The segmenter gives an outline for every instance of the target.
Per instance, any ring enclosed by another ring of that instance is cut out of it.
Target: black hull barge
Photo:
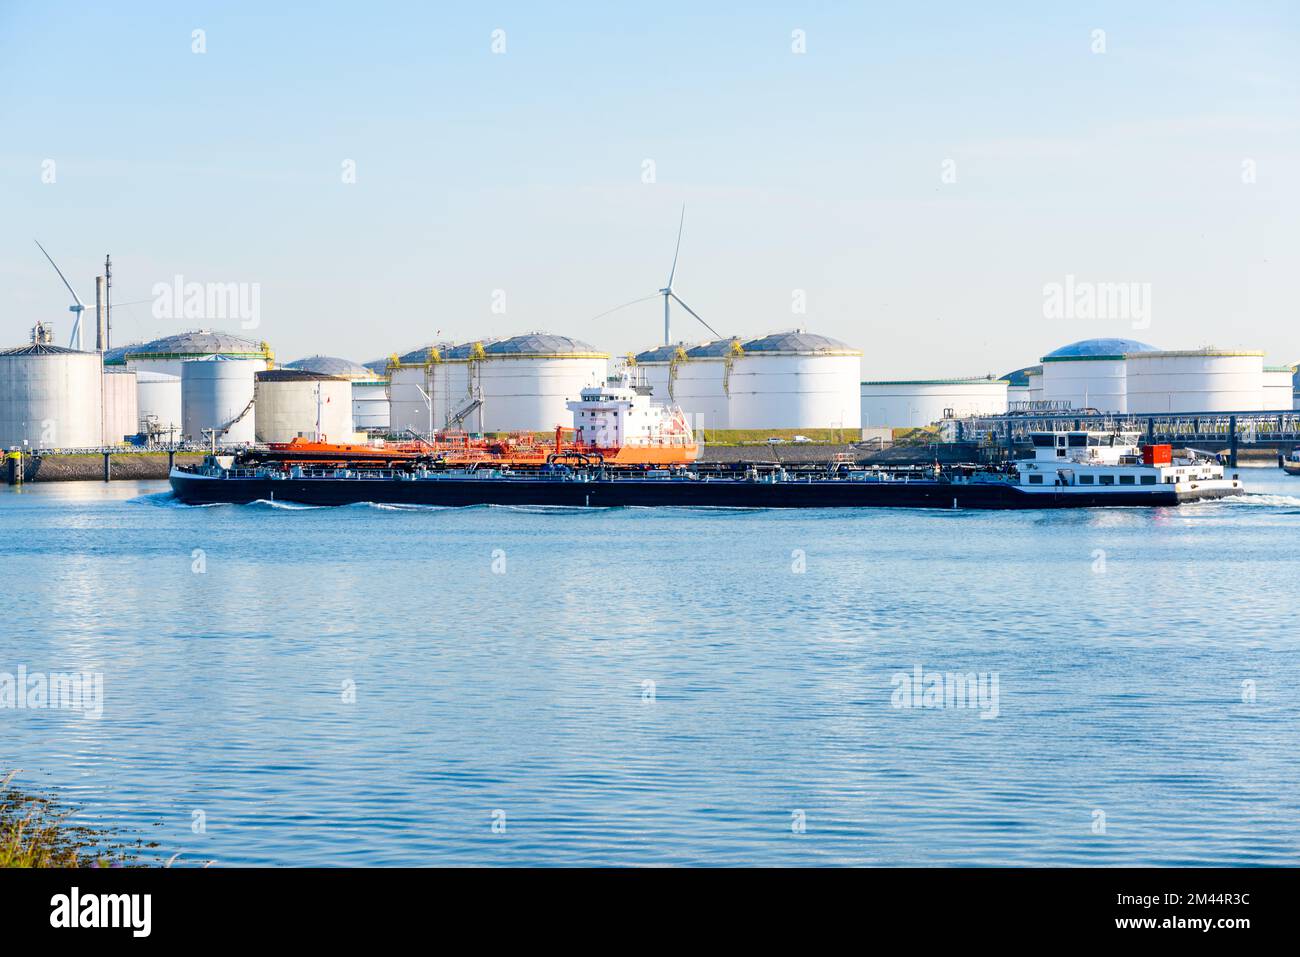
[[[576,469],[560,466],[530,474],[491,470],[472,471],[332,469],[326,470],[225,468],[212,462],[204,466],[174,469],[169,480],[178,501],[197,505],[267,501],[332,506],[366,503],[457,507],[489,505],[493,506],[756,508],[848,508],[881,507],[949,509],[1027,509],[1132,506],[1169,506],[1241,493],[1240,482],[1233,480],[1125,486],[1023,485],[1015,473],[973,471],[966,474],[917,475],[845,470],[800,475],[748,472],[733,476],[703,475],[694,472],[622,473],[602,468]]]

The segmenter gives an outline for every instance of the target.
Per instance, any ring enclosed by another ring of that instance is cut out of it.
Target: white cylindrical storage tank
[[[361,380],[351,380],[351,390],[354,427],[359,431],[387,432],[390,424],[389,399],[389,382],[385,377]]]
[[[1263,408],[1264,392],[1263,353],[1209,349],[1150,352],[1129,356],[1128,375],[1129,411],[1136,414],[1204,412],[1259,411]]]
[[[103,375],[99,353],[78,351],[43,343],[0,351],[0,448],[60,449],[79,448],[99,448],[102,444],[102,401]]]
[[[354,441],[351,382],[344,378],[296,369],[261,370],[254,376],[254,406],[255,438],[258,443],[287,443],[298,437],[324,442],[345,443]]]
[[[862,424],[860,386],[861,352],[835,339],[798,329],[744,342],[741,354],[733,359],[727,380],[730,429],[860,429]]]
[[[1289,366],[1265,367],[1263,374],[1264,380],[1262,409],[1266,411],[1291,410],[1293,406],[1293,369]]]
[[[1027,369],[1026,378],[1027,399],[1031,402],[1039,402],[1043,401],[1044,390],[1043,385],[1043,365]]]
[[[146,434],[155,434],[162,440],[168,442],[179,440],[183,430],[181,390],[181,377],[174,375],[141,370],[134,373],[137,382],[138,430]]]
[[[181,367],[182,413],[184,438],[189,441],[206,444],[212,440],[203,430],[216,430],[216,444],[226,446],[251,443],[255,440],[254,377],[257,372],[265,370],[265,361],[258,359],[234,359],[223,356],[211,356],[185,361]]]
[[[316,355],[286,363],[283,368],[321,374],[347,379],[351,384],[351,397],[353,426],[358,431],[387,431],[389,424],[388,380],[385,374],[376,374],[370,367],[338,357]]]
[[[267,344],[239,336],[206,330],[198,330],[164,337],[150,342],[117,348],[105,355],[105,365],[122,364],[135,371],[147,371],[181,376],[183,364],[192,359],[216,355],[234,359],[260,360],[262,369],[272,368],[273,354]]]
[[[1007,382],[1007,397],[1008,409],[1023,405],[1031,400],[1029,375],[1037,367],[1025,367],[1000,377]]]
[[[1127,356],[1154,351],[1154,347],[1134,340],[1115,338],[1098,338],[1076,342],[1062,347],[1043,357],[1043,400],[1055,402],[1072,409],[1095,409],[1101,412],[1123,413],[1127,411]]]
[[[473,402],[478,393],[476,366],[483,354],[484,342],[495,341],[488,339],[459,344],[439,343],[404,354],[389,363],[389,431],[399,434],[409,429],[421,433],[446,429],[452,418],[461,413]],[[461,428],[481,431],[480,409],[475,409],[461,421]]]
[[[638,353],[633,357],[634,365],[631,371],[651,389],[651,396],[656,403],[668,405],[677,402],[671,393],[677,367],[685,357],[688,350],[694,348],[695,344],[680,343],[676,345],[663,345]]]
[[[479,430],[487,432],[521,431],[550,432],[558,426],[571,427],[573,418],[566,402],[578,400],[583,387],[603,384],[607,376],[609,355],[582,341],[570,337],[537,332],[514,337],[484,346],[483,358],[468,360],[469,378],[479,392],[482,404],[476,414],[482,424]]]
[[[111,367],[104,369],[104,445],[114,445],[124,443],[126,436],[138,435],[139,429],[137,373],[121,367]]]
[[[1004,379],[982,377],[928,380],[892,381],[870,381],[861,383],[861,427],[919,428],[930,425],[945,418],[1004,414],[1007,410],[1008,382]]]
[[[692,428],[696,430],[724,430],[732,428],[729,379],[734,363],[741,353],[741,342],[738,338],[712,340],[688,349],[669,366],[668,390],[673,402],[681,408]]]

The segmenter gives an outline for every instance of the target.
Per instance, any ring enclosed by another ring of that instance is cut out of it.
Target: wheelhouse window
[[[1124,485],[1135,485],[1135,476],[1129,475],[1122,475],[1120,478],[1119,484]]]
[[[1088,485],[1093,485],[1095,481],[1094,476],[1090,474],[1084,474],[1079,476],[1078,480],[1079,484]]]
[[[1114,476],[1110,475],[1101,475],[1099,478],[1099,484],[1104,485],[1114,485]]]
[[[1043,475],[1029,475],[1028,480],[1029,484],[1036,484],[1041,485],[1043,482]]]

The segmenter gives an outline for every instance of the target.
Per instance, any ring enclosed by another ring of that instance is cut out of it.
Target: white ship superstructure
[[[1016,462],[1019,486],[1031,493],[1094,495],[1107,492],[1128,495],[1145,489],[1155,493],[1174,491],[1181,498],[1202,498],[1241,493],[1242,487],[1239,474],[1226,475],[1221,465],[1195,453],[1184,453],[1175,458],[1169,445],[1141,445],[1139,432],[1062,431],[1032,433],[1030,437],[1034,448],[1035,458]]]

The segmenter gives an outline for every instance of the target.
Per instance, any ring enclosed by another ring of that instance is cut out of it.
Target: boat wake
[[[217,507],[228,503],[212,503],[190,504],[179,501],[171,491],[146,494],[127,500],[127,504],[136,504],[162,508],[176,508],[180,509]]]
[[[268,508],[276,510],[294,511],[307,510],[314,510],[332,507],[324,505],[313,505],[282,501],[263,499],[258,499],[247,504],[248,507]]]
[[[1237,506],[1245,506],[1283,508],[1300,508],[1300,497],[1267,493],[1252,493],[1248,492],[1242,495],[1230,496],[1220,500],[1225,504]]]
[[[346,507],[370,509],[384,511],[415,512],[439,512],[457,508],[454,506],[449,506],[413,503],[384,503],[368,501],[364,502],[352,503]]]

